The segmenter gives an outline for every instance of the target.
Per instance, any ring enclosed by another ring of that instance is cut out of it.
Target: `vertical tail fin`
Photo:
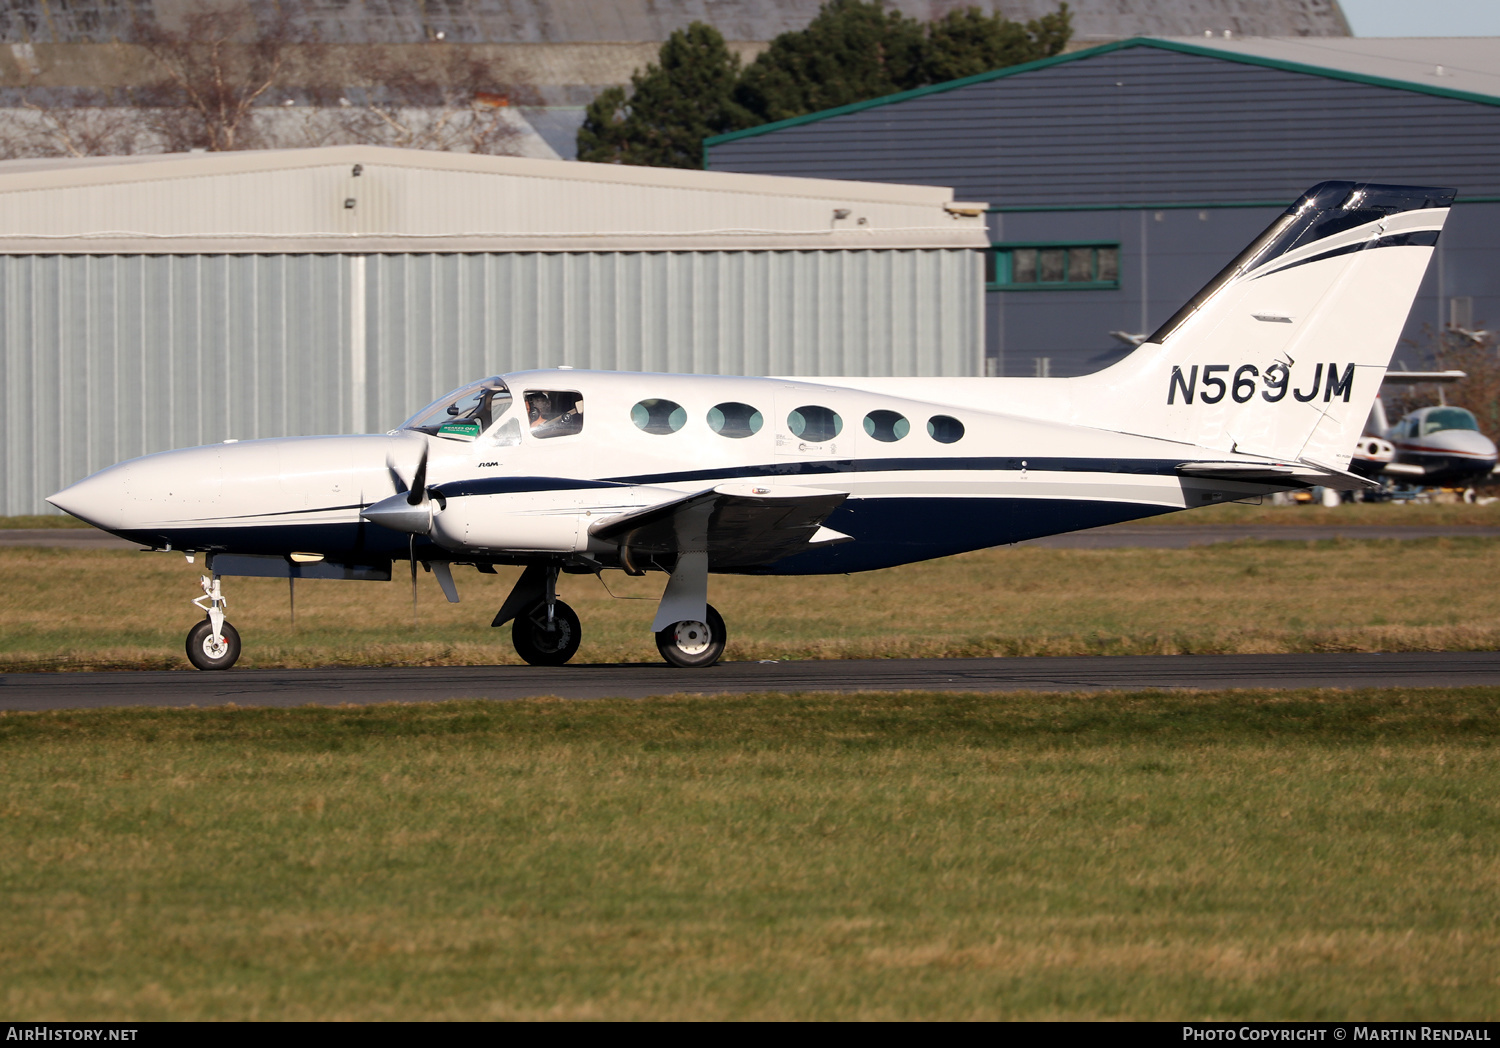
[[[1455,193],[1451,190],[1327,181],[1312,188],[1131,355],[1105,371],[1075,381],[1074,406],[1080,421],[1215,449],[1346,468],[1407,317]]]

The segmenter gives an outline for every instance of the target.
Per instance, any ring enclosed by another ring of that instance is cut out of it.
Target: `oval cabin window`
[[[962,423],[958,420],[949,416],[939,415],[930,418],[927,424],[927,430],[932,439],[945,444],[957,443],[963,436],[965,431]]]
[[[806,405],[796,409],[788,415],[787,424],[792,434],[804,440],[815,443],[831,440],[840,434],[842,427],[842,421],[839,415],[830,409],[822,406]]]
[[[678,432],[685,424],[687,419],[686,410],[675,402],[663,399],[647,399],[636,404],[631,410],[632,421],[637,427],[647,433],[660,435]]]
[[[707,417],[708,424],[715,433],[728,438],[743,438],[755,435],[763,426],[763,415],[751,405],[735,402],[725,402],[717,405],[709,410]]]
[[[877,410],[869,413],[865,418],[863,424],[866,434],[880,442],[895,442],[905,437],[910,431],[910,423],[905,417],[896,412],[885,410]]]

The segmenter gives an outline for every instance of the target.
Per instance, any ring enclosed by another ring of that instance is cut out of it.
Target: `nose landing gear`
[[[535,602],[516,616],[512,628],[512,641],[517,652],[529,665],[556,666],[566,664],[576,652],[581,641],[581,623],[575,612],[566,604],[554,598],[550,603],[545,600]]]
[[[234,665],[241,653],[241,643],[237,630],[225,620],[224,610],[226,602],[221,593],[219,576],[201,576],[204,595],[191,601],[206,613],[206,618],[198,623],[189,631],[186,641],[186,654],[190,662],[199,670],[226,670]]]
[[[554,564],[533,563],[526,568],[492,622],[494,628],[512,620],[512,640],[516,651],[527,664],[542,666],[562,666],[574,656],[581,641],[581,622],[569,606],[556,598],[556,583],[560,569]]]

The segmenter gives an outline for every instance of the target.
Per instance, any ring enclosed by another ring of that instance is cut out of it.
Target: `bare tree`
[[[296,48],[305,68],[317,64],[317,43],[299,32],[284,9],[269,23],[259,23],[249,6],[236,5],[202,7],[186,15],[182,30],[169,30],[154,22],[137,22],[134,37],[155,62],[159,79],[138,92],[137,104],[150,116],[146,120],[174,153],[196,148],[213,152],[256,147],[253,114],[257,103],[281,81]]]
[[[339,142],[490,154],[515,153],[526,131],[525,121],[516,119],[518,108],[533,103],[532,90],[505,77],[495,61],[483,59],[467,49],[442,43],[405,46],[347,46],[334,49],[324,67],[325,86],[309,95],[315,109],[301,115],[307,144]],[[337,99],[328,97],[334,83],[337,87]],[[288,114],[281,117],[283,126],[289,125]]]
[[[520,153],[533,134],[521,110],[534,102],[534,91],[508,77],[494,55],[482,49],[439,43],[404,45],[325,45],[300,30],[284,9],[267,22],[245,3],[204,5],[186,16],[179,30],[141,22],[134,27],[140,58],[133,82],[108,91],[60,93],[22,87],[20,105],[0,109],[0,157],[117,155],[361,144],[492,154]]]
[[[25,157],[126,155],[160,151],[155,138],[144,125],[138,113],[126,108],[96,104],[60,104],[38,101],[30,91],[25,91],[18,107],[0,111],[0,160]]]

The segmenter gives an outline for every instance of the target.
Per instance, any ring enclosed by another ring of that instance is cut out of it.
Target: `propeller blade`
[[[424,444],[420,460],[407,497],[407,502],[413,506],[421,504],[426,498],[426,481],[429,447]]]
[[[391,456],[388,455],[386,459],[386,467],[394,489],[394,494],[403,494],[407,493],[409,489],[405,480],[397,469]]]
[[[415,533],[409,538],[409,552],[413,616],[414,629],[417,625],[418,619],[417,563],[415,556]]]

